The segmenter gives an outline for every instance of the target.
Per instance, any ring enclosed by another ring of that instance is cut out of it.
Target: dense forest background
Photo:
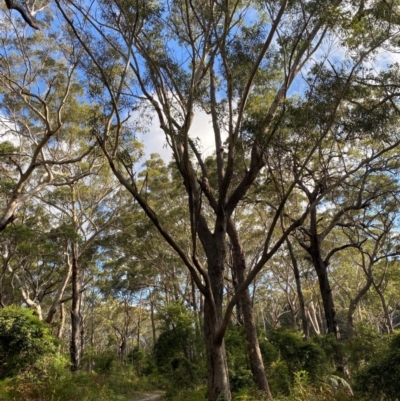
[[[394,400],[400,398],[400,310],[400,225],[399,216],[400,130],[400,65],[400,3],[396,0],[279,0],[151,0],[26,0],[5,0],[0,12],[0,400],[139,400],[146,394],[173,400]],[[154,137],[169,149],[169,158],[153,152]]]

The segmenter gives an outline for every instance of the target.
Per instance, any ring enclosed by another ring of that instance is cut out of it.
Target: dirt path
[[[143,393],[141,394],[139,393],[135,395],[132,401],[162,401],[162,398],[161,398],[164,393],[160,391],[158,391],[156,392]]]
[[[153,395],[142,399],[139,401],[153,401],[158,400],[162,397],[161,396],[160,394],[155,394],[157,395]]]

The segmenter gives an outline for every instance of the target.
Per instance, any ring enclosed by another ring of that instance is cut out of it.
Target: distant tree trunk
[[[311,301],[309,304],[307,309],[308,315],[310,319],[311,324],[315,333],[319,335],[321,333],[318,321],[314,304],[314,303],[311,299]]]
[[[153,343],[153,347],[155,345],[156,341],[156,331],[154,313],[154,305],[153,292],[151,292],[150,299],[150,314],[152,330]]]
[[[357,307],[359,303],[363,296],[367,293],[371,286],[373,281],[372,277],[369,277],[366,283],[365,284],[354,298],[350,300],[350,303],[347,316],[347,334],[349,337],[353,336],[354,332],[354,324],[353,317]]]
[[[70,347],[71,369],[72,371],[76,371],[80,369],[81,359],[80,333],[81,327],[80,302],[81,293],[80,290],[80,277],[79,264],[75,252],[73,252],[72,263],[72,296],[71,319],[71,338]],[[73,244],[72,248],[75,248],[75,244]]]
[[[137,324],[137,345],[138,351],[140,348],[140,344],[141,328],[141,312],[140,310]]]
[[[374,281],[373,284],[374,288],[378,295],[381,301],[381,302],[384,312],[386,327],[387,332],[391,334],[392,332],[393,334],[393,326],[388,307],[384,296],[383,293],[380,288],[380,285],[377,285]]]
[[[121,364],[124,364],[125,360],[126,351],[127,347],[127,340],[125,336],[123,336],[120,343],[119,350],[120,360]]]
[[[290,256],[292,264],[296,285],[297,293],[299,300],[300,310],[300,314],[302,322],[302,327],[303,333],[306,339],[308,339],[310,335],[309,330],[309,326],[306,311],[304,297],[302,290],[301,282],[300,277],[300,273],[296,257],[294,253],[293,248],[291,242],[288,240],[286,241]]]
[[[68,250],[65,251],[66,258],[65,262],[67,267],[66,272],[63,278],[61,285],[58,290],[55,297],[52,305],[47,315],[46,320],[47,323],[51,323],[53,320],[58,308],[62,301],[62,298],[64,294],[66,288],[69,283],[71,277],[72,271],[72,264],[69,257]]]
[[[58,328],[57,333],[57,337],[58,339],[62,339],[64,333],[65,327],[65,307],[63,303],[59,305],[60,312],[60,316]],[[58,347],[58,353],[62,352],[61,351],[61,341],[60,344]]]
[[[82,357],[85,353],[85,342],[86,324],[86,320],[81,313],[82,309],[80,306],[80,317],[81,321],[80,330],[80,355],[81,359]],[[81,298],[81,303],[82,301],[82,296]]]
[[[3,280],[7,270],[7,264],[10,258],[10,255],[6,255],[6,259],[4,263],[3,264],[2,271],[0,277],[0,308],[5,308],[4,297],[4,289]]]
[[[90,341],[91,353],[88,364],[88,372],[91,373],[92,373],[93,369],[93,357],[92,359],[94,344],[95,322],[94,319],[94,305],[92,301],[90,309],[91,312],[90,315],[91,319],[90,324]]]

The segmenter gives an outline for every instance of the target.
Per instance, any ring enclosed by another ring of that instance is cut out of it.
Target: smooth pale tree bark
[[[312,301],[308,304],[307,313],[310,319],[311,324],[315,333],[319,335],[321,332],[317,316],[315,306],[313,301],[311,300]]]
[[[79,262],[79,246],[76,240],[72,240],[71,245],[72,273],[72,293],[71,318],[71,336],[70,347],[71,371],[78,371],[81,366],[81,353],[82,349],[81,344],[81,324],[82,320],[81,311],[81,268]],[[79,225],[76,207],[77,198],[76,195],[76,190],[73,185],[71,188],[72,206],[71,222],[73,227],[74,233],[78,233],[79,229]]]
[[[52,323],[55,315],[61,304],[67,301],[63,297],[67,287],[70,283],[71,278],[73,270],[73,263],[71,262],[69,253],[67,248],[64,252],[66,268],[66,271],[64,275],[60,286],[56,293],[55,297],[46,317],[46,323]]]

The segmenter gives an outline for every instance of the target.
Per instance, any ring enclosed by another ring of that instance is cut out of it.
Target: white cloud
[[[190,137],[197,143],[200,145],[200,150],[202,153],[203,157],[209,156],[215,152],[214,134],[210,116],[203,111],[195,111],[193,122],[189,132]],[[164,133],[160,127],[157,118],[154,117],[149,128],[148,132],[138,135],[138,139],[145,145],[145,158],[147,159],[151,153],[158,153],[167,164],[172,158],[172,151],[167,144],[166,138]]]

